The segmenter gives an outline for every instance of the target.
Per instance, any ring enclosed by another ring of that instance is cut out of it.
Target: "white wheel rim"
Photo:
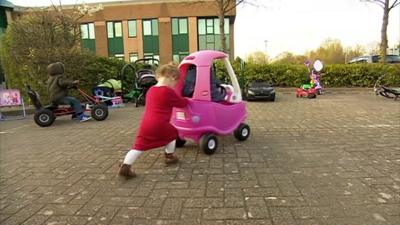
[[[48,115],[44,114],[43,114],[39,116],[39,120],[44,123],[48,122],[50,119],[50,117]]]
[[[243,137],[248,137],[246,136],[250,133],[249,132],[247,128],[243,128],[241,133]]]
[[[100,109],[96,109],[95,111],[95,115],[98,117],[102,117],[104,113],[103,110]]]
[[[216,146],[216,141],[214,139],[210,139],[208,142],[208,144],[207,144],[209,149],[214,149]]]

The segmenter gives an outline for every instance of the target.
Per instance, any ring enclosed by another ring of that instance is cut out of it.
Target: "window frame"
[[[122,21],[107,21],[106,23],[107,33],[107,37],[108,39],[115,38],[123,38],[123,26]],[[116,28],[115,24],[118,24],[116,23],[120,23],[121,27],[121,34],[120,36],[116,36]],[[109,24],[112,24],[112,32],[110,33],[110,28]],[[112,35],[112,37],[110,37],[110,35],[111,33]]]
[[[95,34],[95,27],[94,22],[90,22],[86,23],[81,23],[80,25],[81,39],[84,40],[94,40],[96,39]],[[86,31],[87,37],[85,38],[82,37],[82,26],[84,26]],[[93,27],[93,32],[91,32],[91,27]],[[93,33],[93,38],[91,34]]]
[[[153,18],[151,19],[142,19],[142,22],[143,36],[159,36],[159,22],[157,18]],[[150,31],[150,33],[146,32],[145,27],[147,23],[150,23],[150,27],[148,31]]]
[[[140,58],[139,57],[139,56],[137,52],[132,52],[130,53],[129,54],[129,60],[132,64],[133,63]],[[131,59],[134,57],[136,57],[136,60],[132,61]]]
[[[136,38],[137,36],[137,21],[136,19],[132,19],[127,21],[128,27],[128,37],[131,38]],[[132,36],[131,34],[133,31],[132,31],[130,26],[130,22],[134,22],[134,29],[135,27],[134,32],[134,33]]]

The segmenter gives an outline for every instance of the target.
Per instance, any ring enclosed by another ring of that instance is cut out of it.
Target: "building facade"
[[[132,1],[113,2],[97,4],[90,4],[86,6],[98,9],[81,19],[81,42],[82,46],[94,52],[98,55],[108,57],[116,57],[131,62],[139,58],[149,58],[153,57],[158,59],[163,63],[174,61],[179,62],[184,57],[192,52],[208,49],[213,50],[221,50],[219,22],[215,0],[197,1],[167,0],[162,1],[152,0],[130,0]],[[225,33],[227,50],[232,58],[234,54],[234,24],[236,11],[233,10],[225,16]]]

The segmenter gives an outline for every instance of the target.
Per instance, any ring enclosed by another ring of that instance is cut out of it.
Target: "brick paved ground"
[[[186,225],[205,224],[229,225],[250,224],[372,224],[400,224],[400,103],[374,96],[369,92],[354,93],[341,92],[325,95],[314,100],[296,99],[293,94],[280,94],[276,103],[249,103],[249,122],[252,129],[252,136],[247,142],[239,143],[231,137],[220,138],[221,145],[217,153],[211,156],[204,155],[193,143],[178,151],[182,163],[175,166],[165,167],[161,150],[150,151],[140,158],[135,166],[139,176],[127,182],[116,177],[117,166],[131,144],[143,109],[131,107],[113,110],[108,120],[103,122],[74,123],[67,118],[58,120],[51,128],[38,128],[31,119],[20,121],[1,122],[0,181],[0,223],[8,225],[17,224],[74,224],[112,224],[116,225],[131,224],[182,224]]]

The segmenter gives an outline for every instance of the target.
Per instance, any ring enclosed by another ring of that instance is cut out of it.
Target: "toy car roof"
[[[224,53],[219,51],[209,50],[205,50],[197,52],[196,52],[189,55],[185,57],[181,63],[181,65],[188,64],[193,64],[199,67],[208,67],[212,65],[214,60],[217,59],[221,59],[226,58],[229,56],[228,55]]]

